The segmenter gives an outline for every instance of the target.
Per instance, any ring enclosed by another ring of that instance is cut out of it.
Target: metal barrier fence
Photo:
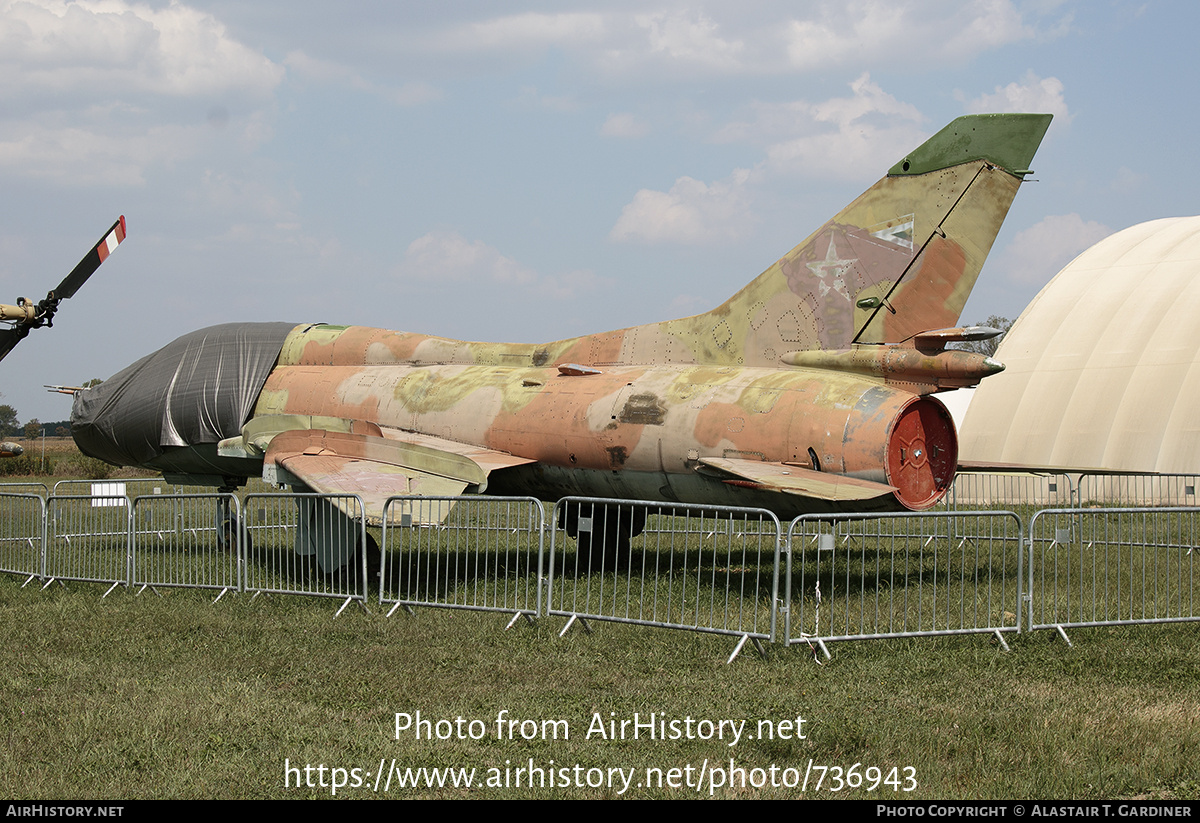
[[[124,496],[103,497],[50,495],[46,501],[47,522],[44,561],[42,573],[48,584],[56,580],[73,580],[111,584],[105,596],[118,586],[127,583],[130,578],[131,540],[130,527],[130,500]]]
[[[1188,474],[1122,475],[1112,474],[1083,474],[1080,478],[1078,500],[1082,508],[1091,505],[1103,505],[1133,507],[1193,506],[1200,505],[1196,492],[1200,475]]]
[[[1074,505],[1078,501],[1076,479],[1064,473],[1002,472],[981,472],[959,471],[952,487],[939,508],[954,510],[964,509],[975,510],[998,508],[1011,510],[1017,507],[1026,508],[1066,507]]]
[[[427,606],[512,613],[514,621],[523,615],[531,619],[542,612],[540,571],[543,567],[545,519],[541,502],[532,498],[483,497],[477,495],[439,498],[393,497],[384,503],[383,550],[380,583],[380,605],[392,604],[389,616],[399,607]]]
[[[0,494],[0,572],[18,574],[31,578],[41,575],[45,536],[46,514],[45,500],[35,494],[5,493]]]
[[[5,483],[0,483],[0,493],[9,494],[31,494],[39,496],[44,500],[50,493],[45,483],[37,482],[9,482]]]
[[[785,601],[789,606],[785,619],[786,643],[813,642],[828,656],[825,641],[890,637],[991,632],[1004,644],[1002,633],[1020,631],[1022,523],[1012,512],[941,512],[865,515],[811,515],[798,518],[789,525]]]
[[[241,586],[239,507],[237,498],[231,494],[155,495],[134,498],[132,519],[133,545],[130,583],[136,587],[189,587],[221,590],[218,599],[230,590],[239,590]]]
[[[775,626],[781,526],[775,515],[767,510],[638,503],[622,500],[570,497],[557,502],[554,509],[546,614],[570,617],[565,633],[576,619],[601,620],[739,636],[733,659],[748,639],[756,644],[775,638]]]
[[[100,497],[125,496],[131,499],[138,496],[173,494],[178,492],[177,488],[160,477],[147,478],[90,480],[61,480],[55,483],[53,493],[57,496],[95,496]]]
[[[366,604],[369,556],[378,552],[377,543],[366,531],[362,499],[355,495],[327,495],[311,493],[261,493],[245,495],[239,531],[245,563],[243,589],[257,594],[272,593],[328,597],[344,600],[338,614],[351,602]]]
[[[1030,525],[1031,566],[1029,580],[1030,628],[1054,628],[1066,639],[1065,628],[1072,627],[1200,620],[1200,564],[1196,555],[1200,554],[1200,507],[1150,509],[1086,509],[1038,511]]]
[[[378,579],[380,604],[500,611],[519,616],[557,615],[569,618],[564,633],[577,621],[604,620],[740,637],[735,656],[747,640],[823,644],[837,640],[987,632],[1003,642],[1006,633],[1068,627],[1200,620],[1200,507],[1042,509],[1025,522],[1012,511],[950,511],[900,514],[814,515],[792,520],[784,543],[778,519],[766,510],[676,505],[599,498],[562,498],[553,509],[548,553],[543,504],[529,498],[390,498],[383,529],[367,529],[361,499],[354,495],[248,494],[242,507],[230,494],[146,494],[131,500],[118,486],[88,484],[94,496],[0,493],[0,572],[43,578],[145,586],[173,586],[319,596],[366,604],[369,582]],[[1058,483],[1054,476],[1038,476],[1036,483]]]
[[[168,483],[161,477],[108,480],[62,480],[55,483],[52,494],[61,497],[89,497],[114,500],[121,498],[132,500],[138,496],[159,495],[176,493],[176,487]]]

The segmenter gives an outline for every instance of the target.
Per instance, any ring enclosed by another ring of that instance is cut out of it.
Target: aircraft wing
[[[274,434],[266,448],[264,460],[269,472],[273,466],[281,482],[292,479],[277,473],[280,468],[305,486],[323,494],[356,494],[362,498],[368,525],[382,525],[386,500],[394,496],[445,497],[461,494],[470,487],[475,491],[484,491],[490,470],[534,461],[502,453],[428,436],[399,432],[388,438],[372,432],[317,429],[296,429]],[[419,507],[393,506],[392,517],[396,522],[407,515],[415,523],[441,523],[449,513],[452,503]],[[355,515],[348,503],[340,506],[348,515]]]
[[[832,501],[849,501],[876,498],[896,491],[896,487],[842,475],[832,474],[783,463],[734,458],[701,458],[699,463],[733,477],[724,482],[735,484],[747,484],[764,490],[781,492]]]

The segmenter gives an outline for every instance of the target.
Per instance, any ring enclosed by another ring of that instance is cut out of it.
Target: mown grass
[[[985,637],[852,642],[833,646],[834,660],[818,666],[806,649],[771,648],[765,661],[749,652],[725,666],[732,640],[608,623],[559,638],[560,618],[504,630],[504,616],[430,609],[393,617],[351,609],[335,620],[330,603],[291,597],[227,597],[215,604],[195,591],[117,592],[100,601],[103,587],[77,583],[41,591],[10,576],[0,581],[4,661],[0,793],[16,798],[328,798],[328,788],[285,788],[284,762],[376,770],[381,759],[406,767],[499,767],[523,765],[629,769],[700,767],[703,761],[751,768],[853,765],[915,768],[917,787],[912,793],[810,790],[807,797],[994,798],[1195,798],[1200,795],[1200,629],[1193,624],[1076,630],[1072,649],[1048,632],[1012,637],[1008,653]],[[591,717],[631,719],[634,712],[679,718],[783,721],[804,716],[807,739],[723,741],[586,739]],[[410,732],[395,736],[395,714],[419,711],[424,719],[482,719],[489,731],[481,740],[414,740]],[[392,789],[388,797],[616,797],[608,788],[452,788]],[[493,723],[502,709],[513,719],[568,720],[568,740],[497,740]],[[798,788],[718,788],[717,797],[801,797]],[[695,789],[640,787],[625,797],[696,797]],[[381,797],[365,789],[343,789],[338,797]]]
[[[561,639],[562,617],[505,629],[506,616],[432,609],[386,619],[381,608],[348,610],[335,620],[329,601],[292,597],[215,596],[183,589],[136,595],[122,588],[101,601],[104,586],[73,583],[40,591],[15,576],[0,576],[5,746],[0,748],[0,792],[16,798],[295,798],[332,796],[329,787],[286,785],[284,763],[376,772],[381,760],[405,768],[475,768],[482,783],[491,769],[522,766],[637,770],[629,797],[707,797],[709,788],[642,786],[649,769],[699,769],[703,763],[754,769],[826,766],[915,769],[914,792],[746,787],[717,787],[716,797],[999,798],[1195,798],[1200,796],[1200,625],[1072,629],[1073,649],[1049,631],[1009,637],[1010,652],[985,636],[834,643],[834,660],[818,666],[806,648],[770,648],[764,661],[747,649],[727,667],[733,639],[617,624],[594,624],[594,635],[575,629]],[[608,740],[586,733],[593,718],[631,720],[634,713],[677,719],[747,721],[747,735],[734,747],[721,740]],[[612,797],[616,787],[485,787],[472,790],[447,785],[376,792],[345,787],[337,797]],[[427,720],[482,720],[486,731],[481,739],[419,740],[395,733],[395,714],[419,712]],[[494,723],[501,710],[514,720],[566,720],[570,739],[497,739]],[[759,721],[778,723],[804,716],[806,739],[755,739]],[[818,557],[828,611],[846,594],[845,575]],[[878,537],[848,541],[838,558],[879,557],[895,543]],[[466,602],[449,587],[487,583],[469,571],[442,577],[433,591],[453,602]],[[704,566],[762,576],[714,552]],[[939,560],[934,582],[969,563]],[[529,544],[519,543],[522,570],[530,568]],[[651,537],[642,537],[631,556],[642,559]],[[451,557],[442,546],[429,556]]]

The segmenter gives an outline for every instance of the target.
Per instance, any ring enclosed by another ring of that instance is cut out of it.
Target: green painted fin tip
[[[978,160],[985,160],[1015,176],[1022,177],[1029,172],[1029,165],[1047,130],[1052,119],[1051,114],[981,114],[961,117],[952,122],[908,155],[889,170],[889,176],[918,175]]]

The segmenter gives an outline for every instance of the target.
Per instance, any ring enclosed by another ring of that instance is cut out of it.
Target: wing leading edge
[[[283,485],[300,485],[322,494],[359,496],[362,500],[368,525],[382,525],[387,500],[393,496],[450,497],[467,491],[484,492],[490,471],[535,461],[496,451],[428,436],[388,430],[387,437],[376,423],[299,415],[272,415],[255,418],[244,427],[242,437],[221,443],[226,455],[237,451],[264,456],[264,479]],[[390,518],[397,523],[406,517],[415,523],[443,522],[453,505],[449,501],[443,506],[421,506],[419,515],[408,506],[394,506]],[[355,516],[352,501],[335,502],[349,516]]]

